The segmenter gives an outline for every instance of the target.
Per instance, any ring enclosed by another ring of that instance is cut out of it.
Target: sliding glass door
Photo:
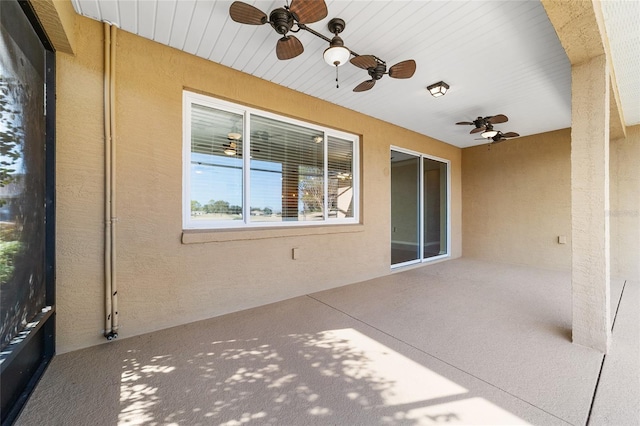
[[[446,257],[449,253],[449,244],[449,165],[447,161],[412,152],[394,148],[391,153],[391,266],[396,267]]]

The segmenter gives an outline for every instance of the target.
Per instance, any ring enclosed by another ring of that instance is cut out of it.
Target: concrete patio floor
[[[621,280],[612,280],[612,305],[615,316],[612,348],[607,356],[571,343],[571,288],[570,273],[464,259],[460,259],[394,273],[388,276],[103,345],[56,356],[20,416],[17,425],[133,425],[137,424],[164,425],[266,425],[433,425],[437,424],[640,425],[640,283]]]

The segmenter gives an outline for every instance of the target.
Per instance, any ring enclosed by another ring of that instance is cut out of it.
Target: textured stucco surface
[[[571,266],[571,198],[570,175],[571,171],[570,128],[560,131],[520,138],[494,146],[490,150],[485,146],[464,149],[462,153],[463,207],[463,256],[510,263],[535,265],[547,268],[569,270]],[[640,183],[638,168],[640,161],[640,125],[626,128],[627,137],[610,141],[610,217],[611,277],[624,280],[640,280]],[[567,236],[566,245],[558,244],[556,238],[561,235]]]
[[[569,270],[571,266],[571,199],[570,176],[570,130],[564,130],[519,138],[491,146],[484,145],[464,149],[462,156],[463,204],[463,256],[515,264],[532,265],[553,269]],[[567,244],[558,244],[558,236],[566,236]]]
[[[609,198],[610,188],[609,165],[609,66],[606,56],[602,55],[580,64],[572,66],[572,119],[571,142],[571,201],[572,237],[573,342],[595,348],[606,353],[610,342],[610,241]]]
[[[541,0],[547,14],[554,27],[568,58],[572,65],[577,65],[587,61],[591,58],[606,54],[609,58],[611,54],[602,12],[602,7],[599,0]],[[621,105],[615,74],[611,66],[610,71],[611,82],[610,119],[612,137],[625,137],[625,123],[623,111]]]
[[[52,0],[29,0],[32,6],[43,26],[47,32],[47,36],[54,48],[56,52],[62,52],[72,54],[74,53],[75,39],[75,31],[68,31],[74,28],[77,15],[70,1]]]
[[[572,65],[583,63],[591,58],[605,53],[605,45],[603,35],[602,22],[600,18],[601,11],[594,6],[594,0],[541,0],[551,22],[554,27]]]
[[[461,153],[458,148],[307,96],[119,30],[117,45],[117,272],[121,338],[136,335],[388,274],[390,270],[390,188],[389,159],[390,143],[452,161],[452,258],[461,256]],[[182,170],[182,89],[188,89],[361,135],[361,225],[328,228],[326,233],[286,230],[224,232],[223,239],[213,234],[186,237],[186,242],[198,242],[202,244],[184,244],[181,226]],[[78,16],[76,56],[58,54],[57,215],[58,270],[57,281],[58,328],[57,349],[59,353],[102,343],[103,283],[103,199],[102,24]],[[291,248],[298,247],[299,260],[291,260]]]
[[[635,275],[637,267],[632,266],[627,259],[637,259],[637,227],[637,220],[625,221],[610,203],[618,190],[638,200],[638,186],[629,192],[629,180],[622,176],[610,176],[609,139],[624,139],[626,131],[621,126],[624,121],[624,113],[620,109],[615,75],[610,64],[611,58],[600,1],[562,0],[541,0],[572,65],[572,230],[574,237],[572,250],[574,334],[574,341],[606,351],[609,343],[609,298],[610,272],[617,276],[626,274]],[[611,160],[618,164],[623,165],[625,160]],[[627,154],[634,154],[633,150],[626,149]],[[612,213],[617,214],[612,225]],[[628,239],[625,234],[635,236]],[[621,204],[629,203],[626,199]],[[635,136],[626,138],[633,140]]]

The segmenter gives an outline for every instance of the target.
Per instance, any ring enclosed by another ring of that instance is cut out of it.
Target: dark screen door
[[[52,82],[54,73],[53,52],[47,50],[31,22],[36,22],[27,2],[0,1],[0,374],[0,392],[2,424],[12,422],[53,353],[53,174],[53,99],[48,106],[46,99],[53,93]]]

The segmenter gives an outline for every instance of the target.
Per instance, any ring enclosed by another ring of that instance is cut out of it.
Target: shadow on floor
[[[519,424],[584,424],[587,419],[602,355],[570,343],[570,283],[564,273],[460,260],[415,269],[336,289],[56,356],[16,424],[20,425],[113,424],[239,425],[244,424],[309,425],[313,424],[356,425]]]

